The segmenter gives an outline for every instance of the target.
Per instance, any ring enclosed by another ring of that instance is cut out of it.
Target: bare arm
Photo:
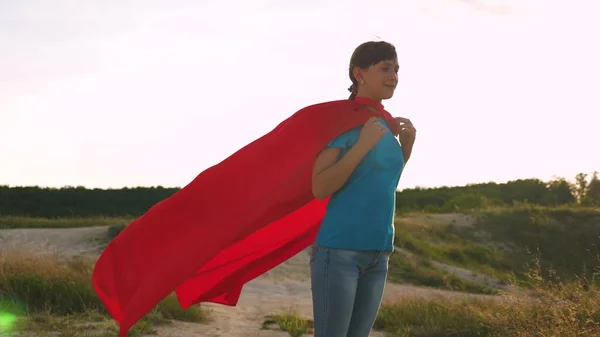
[[[341,150],[337,148],[327,148],[320,153],[317,157],[313,168],[312,179],[312,189],[314,196],[318,199],[323,199],[339,190],[343,186],[362,159],[368,153],[368,149],[357,144],[348,151],[342,158],[338,160],[339,155]]]
[[[403,153],[405,164],[409,159],[412,153],[413,147],[415,141],[416,133],[416,129],[412,123],[409,119],[400,117],[396,117],[395,119],[400,125],[402,130],[399,135],[399,140],[402,146]]]
[[[405,141],[404,143],[401,141],[404,159],[405,160],[405,164],[407,163],[411,155],[414,142],[414,140],[412,141]]]
[[[313,195],[318,199],[323,199],[339,190],[346,182],[363,158],[388,131],[375,117],[370,117],[361,130],[358,140],[342,158],[338,160],[341,150],[336,148],[327,148],[318,155],[313,166],[312,181],[312,187]]]

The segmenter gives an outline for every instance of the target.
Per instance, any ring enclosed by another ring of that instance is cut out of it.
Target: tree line
[[[579,173],[572,182],[564,178],[556,178],[550,181],[543,181],[539,179],[522,179],[501,183],[492,182],[450,187],[422,188],[410,188],[397,192],[396,205],[399,212],[415,211],[436,212],[451,212],[485,208],[491,206],[508,206],[521,203],[545,206],[579,205],[584,206],[600,206],[600,180],[597,171],[590,174]],[[158,202],[177,192],[180,188],[150,187],[143,187],[112,189],[90,189],[83,187],[48,188],[35,186],[27,187],[18,187],[0,186],[0,215],[40,217],[59,217],[122,216],[129,217],[141,215]]]
[[[573,182],[559,176],[549,181],[543,181],[539,179],[520,179],[502,183],[489,182],[489,183],[470,184],[463,186],[428,188],[416,188],[403,190],[397,194],[396,207],[401,211],[451,212],[465,210],[480,209],[492,206],[511,206],[517,204],[528,204],[544,206],[600,206],[600,181],[598,171],[589,174],[581,173],[577,174]]]

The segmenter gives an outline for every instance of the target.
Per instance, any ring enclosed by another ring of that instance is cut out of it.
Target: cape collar
[[[384,110],[384,107],[381,102],[376,101],[366,97],[360,96],[354,97],[354,99],[357,103],[358,103],[367,105],[375,107],[382,111]]]

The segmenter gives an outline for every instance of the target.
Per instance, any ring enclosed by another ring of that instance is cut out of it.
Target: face
[[[391,98],[393,95],[398,82],[398,75],[399,67],[397,59],[393,60],[382,61],[365,69],[356,68],[354,72],[355,76],[358,80],[359,84],[359,95],[365,95],[376,100],[382,100]]]

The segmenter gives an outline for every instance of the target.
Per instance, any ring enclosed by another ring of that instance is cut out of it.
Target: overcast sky
[[[366,40],[381,39],[394,43],[399,51],[400,81],[395,97],[383,103],[393,115],[411,118],[418,130],[417,141],[399,187],[452,185],[533,177],[548,179],[555,175],[571,179],[576,173],[600,170],[600,49],[598,45],[598,1],[469,0],[275,1],[156,1],[152,0],[46,1],[0,0],[0,185],[78,186],[94,187],[153,186],[184,186],[202,171],[275,127],[279,122],[306,105],[348,97],[348,61],[355,47]]]

